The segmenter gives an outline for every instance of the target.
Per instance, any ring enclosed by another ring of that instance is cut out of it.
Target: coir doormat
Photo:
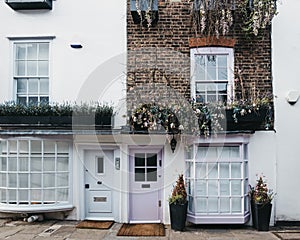
[[[117,234],[117,236],[165,236],[165,228],[163,224],[158,224],[152,223],[154,224],[123,224]]]
[[[108,229],[112,226],[114,222],[112,221],[99,221],[83,220],[85,221],[81,221],[78,225],[77,223],[76,228],[81,228],[98,229]]]

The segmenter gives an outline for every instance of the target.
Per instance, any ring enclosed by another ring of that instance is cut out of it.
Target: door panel
[[[161,209],[162,211],[161,202],[162,172],[162,155],[161,150],[154,150],[140,151],[136,150],[131,152],[129,160],[130,162],[130,172],[129,170],[130,178],[130,222],[161,222]]]
[[[103,151],[87,150],[84,154],[85,186],[85,201],[86,211],[85,215],[87,219],[101,219],[106,218],[111,219],[113,216],[113,212],[112,208],[113,204],[113,190],[112,192],[114,181],[114,164],[113,157],[114,155],[112,150]]]

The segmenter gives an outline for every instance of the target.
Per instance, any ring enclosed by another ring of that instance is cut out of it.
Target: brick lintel
[[[222,37],[217,38],[213,36],[211,37],[194,38],[190,38],[189,41],[189,48],[200,47],[216,46],[225,47],[229,47],[233,48],[236,42],[236,39],[232,38],[228,38]]]

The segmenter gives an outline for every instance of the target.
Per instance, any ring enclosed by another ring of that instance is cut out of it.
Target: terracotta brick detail
[[[237,40],[233,38],[219,37],[220,38],[212,37],[203,37],[201,38],[190,38],[189,41],[189,47],[191,48],[198,47],[217,46],[224,47],[228,47],[233,48],[235,45],[236,41]]]

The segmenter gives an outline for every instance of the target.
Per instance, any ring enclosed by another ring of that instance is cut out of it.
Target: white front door
[[[130,177],[130,181],[129,216],[129,222],[162,222],[162,202],[161,198],[162,182],[163,182],[162,175],[162,150],[133,150],[130,152],[129,163],[130,169],[129,173]]]
[[[84,160],[85,196],[85,219],[103,220],[104,219],[109,220],[113,219],[113,195],[114,163],[114,154],[112,150],[99,151],[93,150],[86,150],[84,154]]]

